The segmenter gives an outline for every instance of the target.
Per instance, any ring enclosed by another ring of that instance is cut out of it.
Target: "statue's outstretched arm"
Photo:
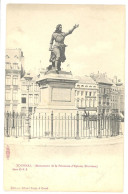
[[[72,29],[71,29],[67,32],[65,33],[65,37],[66,36],[72,33],[74,30],[75,29],[79,27],[79,24],[75,24]]]

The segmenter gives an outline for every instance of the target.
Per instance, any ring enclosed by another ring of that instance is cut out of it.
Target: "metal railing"
[[[52,111],[51,113],[33,114],[29,115],[30,134],[30,138],[66,138],[64,139],[73,138],[77,138],[75,139],[84,138],[107,137],[116,136],[122,133],[120,125],[121,121],[118,117],[113,115],[111,116],[99,116],[101,115],[95,116],[83,115],[78,112],[75,114],[68,114],[64,113],[64,114],[60,113],[56,114]],[[21,114],[15,113],[7,113],[9,112],[5,113],[5,123],[4,132],[5,136],[9,137],[12,136],[17,138],[19,137],[23,137],[25,132],[26,126],[26,116]]]

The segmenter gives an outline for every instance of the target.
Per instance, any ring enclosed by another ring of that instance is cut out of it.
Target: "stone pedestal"
[[[44,76],[37,80],[38,85],[39,83],[40,91],[40,102],[36,110],[36,113],[50,112],[53,111],[57,113],[75,113],[77,109],[76,110],[75,103],[75,84],[79,81],[75,79],[74,79],[71,72],[61,71],[57,72],[53,70],[46,72]]]

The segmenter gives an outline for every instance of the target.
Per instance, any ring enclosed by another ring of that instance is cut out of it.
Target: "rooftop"
[[[92,79],[98,83],[102,83],[106,84],[113,85],[112,80],[107,77],[106,73],[100,73],[96,74],[91,74]]]
[[[89,76],[86,75],[82,76],[75,76],[75,78],[79,80],[79,83],[83,83],[92,84],[96,84],[96,82]]]

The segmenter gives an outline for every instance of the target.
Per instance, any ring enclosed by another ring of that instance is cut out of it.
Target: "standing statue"
[[[61,61],[62,63],[66,60],[65,53],[65,47],[68,46],[64,44],[64,40],[67,35],[71,34],[74,30],[75,29],[80,26],[79,25],[79,24],[77,25],[75,24],[72,29],[67,32],[62,32],[62,25],[60,24],[59,23],[56,27],[56,29],[54,33],[53,33],[51,38],[49,51],[51,51],[51,53],[50,60],[48,61],[52,62],[52,68],[56,70],[56,71],[60,71],[61,69]],[[55,42],[53,46],[53,44],[54,40]]]

